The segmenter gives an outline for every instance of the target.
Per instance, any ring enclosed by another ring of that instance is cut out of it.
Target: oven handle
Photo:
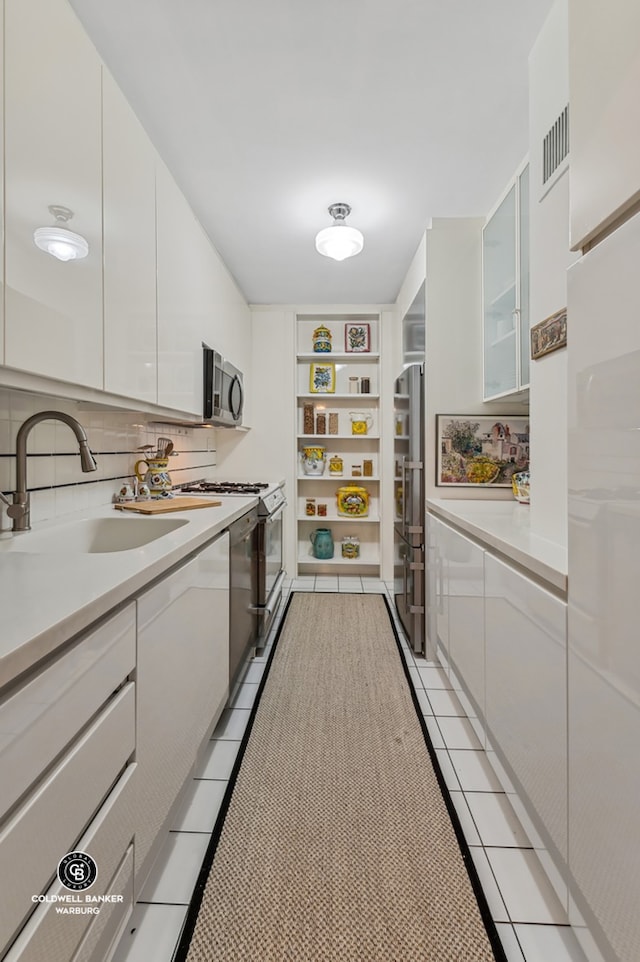
[[[253,613],[264,617],[271,616],[274,608],[280,598],[282,592],[282,588],[285,577],[285,572],[283,569],[278,576],[270,594],[269,601],[263,606],[250,606],[249,610]]]
[[[272,515],[267,516],[264,520],[264,524],[271,524],[278,520],[284,511],[287,506],[287,502],[285,500],[279,507]]]

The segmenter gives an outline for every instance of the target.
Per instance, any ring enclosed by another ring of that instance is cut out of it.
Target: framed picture
[[[347,323],[345,326],[345,351],[348,353],[363,353],[370,352],[370,325],[367,323]]]
[[[310,363],[310,393],[335,393],[335,363]]]
[[[440,486],[491,487],[512,487],[512,475],[529,467],[529,419],[520,415],[440,415],[436,415],[437,458],[436,484]]]
[[[567,342],[567,309],[564,308],[531,327],[530,331],[531,345],[531,359],[535,360],[553,351],[566,346]]]

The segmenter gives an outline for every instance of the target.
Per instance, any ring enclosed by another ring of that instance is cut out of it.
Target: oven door
[[[260,520],[258,532],[258,596],[256,609],[259,619],[259,634],[258,647],[263,647],[280,600],[284,578],[283,559],[283,516],[286,505],[284,501],[273,514]]]

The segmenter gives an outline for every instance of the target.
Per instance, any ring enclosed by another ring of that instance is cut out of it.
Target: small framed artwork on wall
[[[370,325],[367,323],[347,323],[345,326],[345,352],[350,353],[365,353],[370,352]]]
[[[567,345],[567,309],[563,308],[532,327],[530,332],[531,342],[531,359],[535,360],[549,353]]]

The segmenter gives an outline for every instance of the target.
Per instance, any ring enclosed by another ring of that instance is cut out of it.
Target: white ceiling
[[[250,303],[393,303],[424,229],[432,217],[485,216],[528,148],[527,57],[553,0],[265,0],[70,0],[82,22]],[[363,254],[338,264],[315,253],[314,233],[331,223],[326,207],[344,201],[353,207],[348,222],[364,231]]]

